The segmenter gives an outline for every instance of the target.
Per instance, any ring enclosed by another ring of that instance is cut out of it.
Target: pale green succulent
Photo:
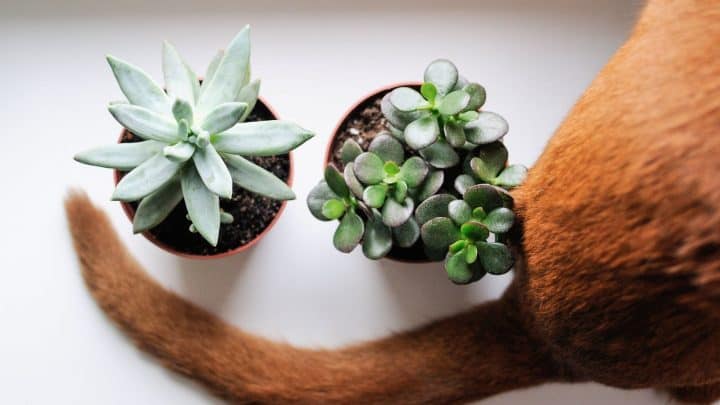
[[[109,110],[115,119],[133,134],[145,140],[140,142],[116,144],[89,150],[76,155],[74,160],[91,165],[129,171],[116,186],[112,199],[122,201],[140,201],[133,222],[133,230],[137,233],[153,228],[164,220],[183,199],[193,228],[214,247],[218,243],[220,224],[233,220],[220,212],[219,198],[232,198],[233,183],[257,194],[280,200],[295,199],[295,194],[288,186],[274,175],[245,158],[249,156],[268,156],[286,153],[304,143],[314,134],[291,122],[276,120],[243,123],[256,104],[260,84],[258,80],[250,82],[250,30],[247,26],[241,30],[224,51],[220,51],[210,65],[203,83],[168,42],[163,45],[163,69],[166,92],[139,68],[111,56],[107,59],[127,102],[110,103]]]

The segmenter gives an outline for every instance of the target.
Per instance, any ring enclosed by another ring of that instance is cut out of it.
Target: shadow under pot
[[[232,215],[235,220],[229,224],[221,224],[218,244],[214,248],[198,234],[189,231],[190,222],[186,217],[187,212],[184,201],[180,202],[162,223],[143,233],[148,240],[163,250],[178,256],[194,259],[209,259],[229,256],[248,249],[260,241],[273,227],[285,208],[287,202],[275,200],[255,194],[234,184],[232,199],[220,199],[220,206],[222,210]],[[293,167],[291,153],[265,157],[246,157],[251,161],[272,173],[287,184],[292,187]],[[245,122],[275,120],[279,117],[264,100],[259,99]],[[121,202],[122,207],[132,223],[138,202]],[[120,143],[141,141],[141,139],[125,129],[119,138]],[[115,169],[114,176],[116,185],[126,173]]]
[[[414,82],[399,83],[383,87],[369,94],[350,107],[340,120],[332,133],[325,155],[324,166],[332,164],[342,172],[344,167],[341,157],[341,149],[346,140],[353,139],[366,151],[374,138],[381,133],[388,131],[387,122],[381,111],[381,100],[388,93],[398,87],[406,86],[419,90],[422,83]],[[418,239],[417,243],[405,249],[394,245],[385,258],[400,262],[411,263],[427,263],[436,261],[427,256],[423,247],[422,240]],[[406,157],[415,153],[406,147]],[[452,184],[442,186],[452,188]]]

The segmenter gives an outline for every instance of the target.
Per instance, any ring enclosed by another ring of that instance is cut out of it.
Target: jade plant
[[[367,258],[378,259],[389,254],[393,248],[419,247],[428,260],[444,260],[444,266],[451,281],[462,285],[478,280],[486,274],[504,274],[513,266],[513,257],[506,243],[508,234],[515,221],[511,189],[521,184],[528,171],[523,165],[508,165],[508,152],[502,141],[509,129],[507,122],[498,114],[482,109],[486,99],[486,91],[480,84],[469,82],[459,75],[454,63],[440,58],[425,69],[423,84],[417,87],[399,87],[385,94],[381,101],[381,110],[386,121],[387,131],[377,134],[365,151],[353,138],[344,141],[339,154],[343,168],[336,168],[332,163],[327,166],[324,178],[309,194],[307,202],[313,216],[324,221],[339,220],[333,240],[335,248],[347,254],[360,244]]]
[[[247,157],[276,155],[286,153],[307,141],[314,134],[293,123],[280,120],[244,122],[257,103],[260,80],[250,81],[250,33],[247,25],[236,36],[224,51],[219,52],[209,66],[202,82],[171,44],[164,42],[162,62],[165,90],[157,84],[140,68],[111,56],[107,57],[110,67],[127,101],[111,103],[108,108],[112,116],[124,127],[143,141],[121,143],[96,148],[77,154],[75,160],[90,165],[127,171],[115,188],[112,199],[126,202],[139,201],[133,220],[134,233],[144,232],[160,224],[181,201],[186,205],[190,231],[197,232],[211,245],[217,245],[221,223],[233,222],[234,218],[220,209],[219,200],[232,198],[234,184],[260,195],[279,200],[295,199],[295,192],[273,174],[251,162]]]

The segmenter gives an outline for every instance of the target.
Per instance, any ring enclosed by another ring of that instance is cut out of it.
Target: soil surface
[[[209,244],[198,234],[189,232],[190,221],[186,217],[187,212],[184,202],[180,203],[162,223],[148,231],[150,237],[182,253],[197,255],[213,255],[229,251],[250,243],[268,227],[282,207],[282,202],[258,195],[234,185],[232,199],[220,199],[220,205],[223,210],[231,214],[234,218],[234,222],[230,224],[221,224],[218,244],[215,248]],[[290,168],[290,160],[288,154],[268,157],[248,157],[248,159],[271,172],[284,181],[289,178]],[[276,119],[272,112],[259,100],[246,122]],[[123,135],[122,142],[134,142],[142,140],[126,130]],[[128,203],[134,212],[139,202]]]
[[[383,96],[392,90],[388,90],[375,94],[354,109],[340,126],[331,146],[330,160],[341,172],[344,167],[340,157],[340,153],[342,146],[347,139],[354,139],[366,151],[371,141],[380,133],[387,130],[387,121],[381,112],[380,105]],[[419,238],[417,243],[409,248],[393,247],[386,257],[400,261],[419,262],[426,262],[431,261],[424,252],[422,242]],[[406,158],[411,156],[406,148]]]

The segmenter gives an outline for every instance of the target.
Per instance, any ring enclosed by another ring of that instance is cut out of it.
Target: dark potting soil
[[[213,255],[229,251],[250,243],[267,228],[276,216],[281,208],[282,202],[258,195],[234,185],[232,199],[220,199],[220,205],[223,210],[231,214],[234,218],[234,222],[230,224],[221,224],[219,238],[217,246],[213,247],[198,234],[189,231],[190,222],[186,217],[187,212],[184,202],[180,203],[162,223],[148,231],[155,239],[183,253],[198,255]],[[274,174],[284,181],[288,181],[290,170],[290,159],[288,154],[268,157],[249,157],[248,159]],[[276,119],[272,112],[260,100],[245,121],[259,121]],[[121,142],[134,142],[142,140],[131,133],[125,131]],[[130,205],[134,211],[139,203],[133,201]]]
[[[378,93],[356,107],[341,125],[331,145],[330,161],[342,172],[344,166],[340,157],[342,146],[347,139],[354,139],[366,151],[371,141],[380,133],[387,130],[387,122],[381,111],[380,104],[382,99],[390,90]],[[421,262],[430,261],[423,249],[422,241],[419,239],[417,243],[408,248],[393,247],[386,257],[402,261]],[[410,157],[410,151],[406,149],[406,157]]]

